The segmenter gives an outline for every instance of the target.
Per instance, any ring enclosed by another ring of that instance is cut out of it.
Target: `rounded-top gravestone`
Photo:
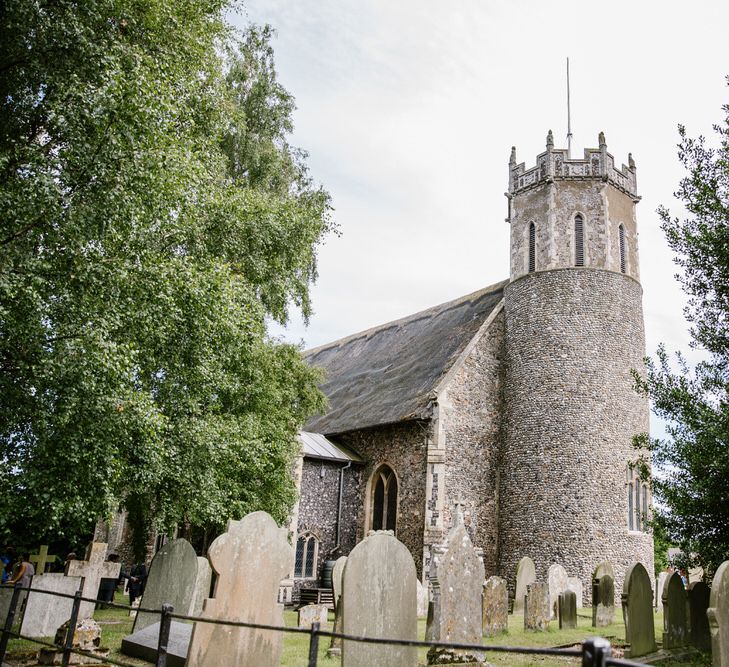
[[[690,641],[693,646],[701,651],[708,652],[711,648],[711,638],[707,611],[709,606],[710,590],[707,584],[702,581],[689,583],[688,592],[689,608],[690,630]]]
[[[729,667],[729,559],[720,565],[714,576],[711,588],[709,606],[707,613],[711,632],[712,667]]]
[[[625,652],[625,658],[634,658],[656,651],[653,605],[653,595],[650,578],[644,566],[640,563],[635,563],[627,571],[621,599],[625,626],[627,646]]]
[[[663,649],[681,648],[688,643],[687,598],[682,578],[678,572],[675,572],[665,581],[661,595],[664,615]]]
[[[519,562],[517,567],[516,576],[515,595],[514,599],[513,612],[515,613],[523,611],[525,597],[527,593],[527,586],[536,581],[536,568],[533,560],[529,557],[525,555]]]
[[[549,599],[551,618],[556,619],[558,615],[558,603],[559,595],[568,588],[568,576],[564,567],[559,564],[552,564],[548,570],[548,577]]]

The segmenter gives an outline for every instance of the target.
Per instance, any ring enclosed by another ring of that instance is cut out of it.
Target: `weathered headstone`
[[[527,585],[527,592],[525,597],[524,616],[524,626],[526,630],[546,631],[548,628],[551,616],[551,611],[549,603],[549,590],[547,584],[540,582],[535,582]]]
[[[298,627],[307,628],[311,628],[313,623],[317,622],[324,626],[328,619],[328,609],[327,605],[319,604],[310,604],[301,607],[298,611]]]
[[[567,589],[568,581],[568,576],[564,567],[558,564],[554,564],[549,567],[548,572],[549,601],[552,619],[556,619],[558,614],[558,603],[559,595]]]
[[[57,556],[48,554],[48,545],[41,545],[39,549],[39,553],[30,555],[29,560],[35,567],[36,574],[44,574],[48,565],[54,564]]]
[[[621,601],[625,626],[627,646],[625,650],[625,657],[631,659],[656,651],[653,608],[653,596],[650,578],[644,566],[640,563],[634,563],[628,570],[626,574]]]
[[[74,653],[70,654],[69,664],[100,664],[108,656],[110,649],[100,647],[101,631],[101,626],[91,618],[86,618],[77,623],[72,640],[72,648],[84,651],[93,654],[93,657]],[[42,648],[37,662],[42,665],[61,665],[63,658],[63,651],[59,649]],[[58,646],[62,646],[65,641],[69,628],[69,620],[56,629],[55,642]]]
[[[204,600],[210,595],[212,576],[212,570],[209,562],[206,557],[197,557],[197,568],[193,598],[190,611],[190,615],[197,616],[202,612]]]
[[[575,593],[576,601],[576,608],[583,608],[583,587],[581,579],[578,577],[568,577],[567,589]]]
[[[662,593],[663,617],[664,624],[663,643],[663,649],[680,648],[686,646],[688,641],[687,597],[682,579],[677,571],[665,581]]]
[[[347,560],[347,556],[341,556],[335,563],[332,573],[332,587],[335,612],[333,632],[337,633],[341,633],[342,629],[342,604],[341,599],[343,571]],[[327,653],[328,657],[340,656],[342,643],[341,639],[337,637],[332,637],[330,643]]]
[[[723,562],[716,571],[712,582],[709,606],[707,613],[711,634],[712,667],[729,667],[729,560]]]
[[[279,583],[287,575],[293,556],[285,528],[279,528],[271,516],[259,510],[248,515],[239,521],[228,521],[227,532],[214,539],[208,551],[208,557],[217,575],[214,598],[206,598],[201,616],[214,619],[221,619],[279,626],[283,625],[283,608],[277,601]],[[282,633],[243,627],[235,627],[196,622],[193,630],[188,654],[187,667],[229,664],[254,665],[258,667],[279,666],[282,647]]]
[[[710,590],[707,584],[702,581],[690,583],[687,591],[688,597],[690,636],[690,643],[696,648],[702,651],[707,652],[711,650],[711,637],[707,611],[709,606],[710,594]]]
[[[599,580],[602,576],[607,575],[615,579],[615,574],[613,565],[608,561],[603,561],[598,564],[593,572],[593,580],[597,579]]]
[[[83,577],[82,590],[82,597],[91,598],[96,598],[99,589],[100,579],[105,578],[119,578],[121,563],[105,562],[107,543],[93,542],[87,547],[86,560],[73,560],[66,563],[65,574],[69,577]],[[95,608],[95,602],[80,602],[78,619],[92,618]]]
[[[593,581],[592,600],[592,627],[606,627],[612,624],[614,619],[615,601],[614,580],[612,576],[608,574],[604,574],[600,578]]]
[[[417,624],[416,609],[417,601],[415,564],[409,550],[393,536],[392,531],[379,531],[371,533],[352,550],[344,567],[341,601],[343,613],[343,634],[386,638],[415,640],[417,636]],[[414,647],[361,643],[344,640],[342,650],[342,667],[415,667],[417,663],[417,651]]]
[[[567,590],[559,594],[558,603],[558,607],[559,629],[573,629],[577,627],[577,611],[576,596],[573,591]]]
[[[423,618],[427,616],[429,599],[428,583],[424,585],[419,579],[417,582],[417,612],[418,618]]]
[[[513,613],[521,612],[524,608],[525,600],[528,585],[536,581],[536,568],[532,559],[526,556],[519,561],[517,568],[516,577],[515,595],[513,609]]]
[[[434,603],[440,607],[434,611],[433,640],[449,643],[482,644],[482,597],[485,572],[483,563],[473,546],[464,524],[459,524],[450,531],[445,547],[445,551],[431,560],[430,582],[434,590],[438,590],[439,594],[434,596]],[[457,663],[472,663],[484,660],[480,655],[452,649],[431,648],[428,653],[428,664]]]
[[[122,639],[121,650],[124,654],[134,656],[151,663],[156,664],[158,657],[158,651],[160,628],[160,621]],[[170,634],[167,644],[166,667],[185,667],[189,644],[193,626],[189,624],[180,622],[172,622],[170,629]]]
[[[164,603],[172,604],[176,613],[187,615],[192,611],[198,567],[197,557],[194,549],[187,540],[180,538],[167,543],[159,549],[152,559],[140,607],[151,609],[160,609]],[[133,634],[159,621],[161,615],[148,612],[138,611],[133,628]]]
[[[688,574],[688,580],[689,584],[696,582],[703,581],[704,577],[704,569],[700,566],[696,566],[689,569]]]
[[[656,583],[655,598],[654,607],[659,608],[662,603],[662,594],[665,582],[671,576],[672,572],[664,571],[659,573]]]
[[[506,582],[502,577],[492,576],[484,584],[483,589],[482,622],[482,634],[485,636],[493,636],[502,633],[508,632],[508,592]]]
[[[342,591],[342,578],[347,559],[347,556],[341,556],[336,561],[332,571],[332,583],[333,599],[335,610],[339,602]]]
[[[32,580],[21,627],[21,634],[33,637],[52,637],[61,625],[70,619],[73,601],[72,599],[41,593],[44,591],[74,595],[79,588],[82,580],[78,577],[72,577],[57,573],[49,573],[42,576],[34,576]]]

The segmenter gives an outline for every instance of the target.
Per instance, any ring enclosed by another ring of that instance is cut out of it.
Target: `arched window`
[[[643,529],[642,522],[640,499],[640,495],[641,485],[639,479],[636,479],[635,484],[635,529],[639,531]]]
[[[294,577],[301,578],[316,578],[317,566],[318,546],[319,542],[315,535],[310,532],[306,532],[298,537],[296,549],[294,573]]]
[[[394,472],[388,465],[382,465],[374,475],[373,482],[372,530],[396,530],[398,483]]]
[[[575,258],[575,266],[580,267],[584,266],[584,221],[581,214],[577,214],[574,219]]]
[[[649,498],[648,483],[642,480],[639,472],[634,465],[628,465],[627,470],[628,518],[628,530],[635,531],[648,532],[649,510]]]
[[[621,273],[626,273],[626,257],[625,236],[625,232],[624,227],[621,223],[619,226],[619,243],[620,263],[620,267]]]
[[[528,258],[528,272],[535,272],[535,223],[530,221],[529,230],[529,235]]]
[[[634,524],[633,501],[633,486],[632,482],[628,484],[628,524],[629,530],[634,530]]]

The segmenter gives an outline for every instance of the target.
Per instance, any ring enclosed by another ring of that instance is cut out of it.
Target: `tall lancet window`
[[[372,530],[396,530],[398,483],[394,472],[388,465],[382,465],[374,475],[373,482]]]
[[[529,230],[528,259],[528,272],[535,272],[535,244],[536,240],[535,236],[535,223],[530,221]]]
[[[574,219],[575,256],[575,266],[580,267],[584,266],[584,221],[581,214],[577,214]]]
[[[620,263],[620,267],[621,273],[626,273],[626,252],[625,233],[624,226],[621,224],[619,227],[619,245]]]

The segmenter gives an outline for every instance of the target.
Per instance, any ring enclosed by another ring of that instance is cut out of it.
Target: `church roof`
[[[379,425],[427,417],[428,404],[433,391],[503,297],[503,289],[508,281],[503,281],[473,293],[409,316],[304,352],[304,356],[311,365],[322,368],[326,376],[320,388],[328,398],[329,407],[325,414],[314,417],[306,426],[306,430],[329,435]]]
[[[342,445],[334,443],[321,434],[299,431],[299,437],[302,447],[302,452],[305,457],[317,459],[338,461],[342,462],[347,461],[351,461],[355,463],[363,463],[361,457],[352,449]]]

